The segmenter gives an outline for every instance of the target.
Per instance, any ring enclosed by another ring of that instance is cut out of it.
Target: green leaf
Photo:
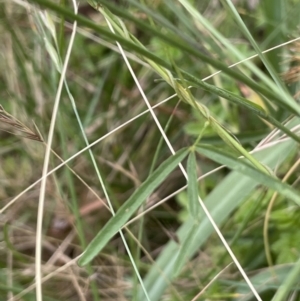
[[[278,179],[274,177],[270,176],[263,172],[255,168],[243,159],[239,159],[224,151],[219,148],[207,145],[196,146],[196,150],[201,154],[215,161],[241,173],[248,176],[257,182],[266,186],[276,191],[280,194],[292,200],[297,204],[300,205],[300,197],[297,191],[285,183],[283,183]]]
[[[88,264],[103,248],[112,237],[118,232],[134,213],[150,195],[166,178],[187,155],[188,151],[186,148],[179,151],[173,156],[172,156],[162,163],[119,209],[115,216],[113,216],[103,228],[90,243],[83,254],[78,263],[81,266]]]
[[[189,247],[192,243],[197,233],[198,228],[199,224],[200,212],[200,205],[198,199],[198,188],[196,168],[197,164],[196,162],[196,158],[194,150],[190,152],[187,163],[188,185],[188,207],[190,216],[194,219],[194,223],[191,228],[184,240],[181,246],[180,250],[176,259],[176,263],[174,272],[174,276],[178,274],[184,265],[186,261],[189,256]]]
[[[189,155],[187,163],[188,184],[188,207],[190,215],[196,220],[199,218],[199,213],[200,205],[198,199],[198,186],[197,179],[196,166],[197,166],[195,153],[193,150]]]
[[[213,191],[206,197],[205,201],[208,210],[219,227],[226,222],[234,210],[240,206],[253,191],[257,185],[257,182],[247,176],[243,176],[240,172],[232,171],[225,179],[221,181]],[[176,264],[176,260],[180,250],[180,246],[173,241],[169,241],[157,259],[156,264],[152,266],[144,279],[144,283],[151,300],[156,301],[161,300],[165,290],[175,278],[174,272]],[[279,164],[296,148],[296,144],[292,140],[287,140],[282,143],[274,145],[271,149],[263,149],[254,154],[257,160],[272,168]],[[187,258],[191,258],[203,245],[214,231],[208,219],[202,213],[201,222],[197,229],[196,237],[187,247]],[[193,219],[189,218],[178,230],[176,233],[180,241],[184,241],[194,223]],[[139,299],[142,300],[145,293],[141,290],[139,292]],[[293,126],[299,123],[299,119],[295,119]]]
[[[195,239],[196,235],[197,235],[199,223],[196,223],[192,225],[187,235],[182,243],[181,247],[177,256],[175,265],[174,266],[174,274],[175,278],[179,273],[188,259],[189,257],[190,252],[189,251],[194,239]]]

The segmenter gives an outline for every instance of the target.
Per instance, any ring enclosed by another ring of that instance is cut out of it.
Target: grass
[[[212,1],[118,1],[90,0],[79,5],[74,1],[30,0],[1,3],[1,48],[0,164],[0,182],[2,244],[0,297],[4,300],[190,300],[297,300],[299,267],[298,207],[300,203],[298,180],[299,116],[297,19],[300,4],[292,0],[277,3],[267,0],[260,3],[224,0],[219,3]]]

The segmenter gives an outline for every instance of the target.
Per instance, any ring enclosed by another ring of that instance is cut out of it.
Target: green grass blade
[[[134,0],[126,0],[132,5],[139,9],[149,17],[149,16],[155,20],[158,25],[163,27],[163,28],[171,30],[173,34],[177,37],[180,37],[191,45],[198,49],[202,46],[197,43],[185,33],[185,32],[178,28],[167,19],[166,19],[164,15],[160,14],[161,13],[157,10],[153,10],[149,8],[149,6],[140,3]],[[183,22],[183,16],[181,16],[177,18],[180,18],[181,22]],[[156,36],[157,31],[154,32],[155,36]],[[176,15],[178,16],[178,10]],[[135,20],[133,19],[133,21],[137,21]],[[165,4],[168,5],[168,3]]]
[[[9,224],[7,223],[5,224],[4,225],[2,230],[3,234],[3,240],[6,244],[7,248],[12,252],[14,257],[15,257],[21,262],[25,263],[26,261],[26,256],[20,252],[16,250],[13,244],[10,240],[9,228]]]
[[[196,221],[199,217],[199,213],[200,205],[198,201],[198,185],[197,180],[196,165],[197,167],[195,152],[191,151],[188,158],[187,164],[188,184],[188,206],[191,217],[192,216]]]
[[[198,231],[198,226],[197,224],[193,224],[188,232],[187,236],[186,237],[182,243],[181,247],[178,254],[173,272],[175,277],[179,274],[189,257],[189,248],[196,236]]]
[[[261,60],[269,72],[270,74],[277,86],[275,91],[280,94],[282,98],[282,102],[284,102],[290,106],[292,108],[298,112],[300,111],[300,110],[299,106],[287,91],[286,87],[283,84],[277,73],[267,58],[261,51],[259,47],[245,24],[236,9],[231,1],[232,0],[222,0],[222,2],[226,2],[225,6],[226,5],[233,16],[239,27],[250,42],[253,47]]]
[[[300,143],[300,137],[294,133],[284,126],[264,110],[263,108],[247,99],[237,95],[233,93],[209,84],[201,80],[194,78],[194,83],[206,91],[210,92],[228,100],[229,101],[247,109],[251,111],[258,116],[266,120],[296,141]],[[286,110],[291,108],[285,107]]]
[[[46,0],[31,0],[31,2],[39,4],[46,8],[50,9],[72,20],[76,20],[81,25],[94,30],[98,33],[111,40],[120,42],[122,46],[126,47],[132,51],[134,51],[141,55],[166,68],[169,70],[173,71],[172,66],[162,59],[153,54],[153,52],[148,51],[144,48],[139,46],[135,43],[119,35],[113,34],[104,27],[96,24],[90,20],[80,15],[75,15],[72,11]],[[222,71],[226,74],[235,79],[244,83],[257,92],[261,93],[267,97],[275,100],[280,103],[282,97],[270,89],[265,88],[263,85],[260,85],[241,73],[236,71],[219,61],[210,57],[205,55],[193,47],[191,47],[184,41],[179,42],[174,39],[169,39],[167,35],[165,34],[161,36],[158,32],[154,32],[155,36],[159,38],[164,42],[168,41],[169,45],[179,49],[211,65],[215,68]],[[126,10],[122,9],[118,9],[117,5],[113,5],[106,1],[101,0],[100,2],[106,5],[115,14],[121,17],[126,18],[136,23],[136,19],[132,18]],[[182,70],[181,72],[187,80],[194,81],[194,77],[188,73]],[[300,109],[296,109],[289,108],[295,113],[300,114]],[[154,28],[151,28],[151,32],[153,32]]]
[[[254,143],[260,140],[264,139],[269,132],[270,131],[266,129],[263,129],[259,130],[245,132],[241,132],[234,135],[237,140],[243,145],[247,144],[248,143]],[[212,134],[208,135],[204,135],[201,139],[202,143],[206,144],[215,145],[224,145],[224,142],[218,135]],[[198,123],[189,123],[185,128],[185,130],[189,135],[198,137],[200,128]]]
[[[293,269],[296,268],[295,262],[290,264],[285,264],[271,267],[263,269],[256,274],[250,278],[252,283],[258,288],[258,293],[262,294],[267,291],[280,289],[284,284],[288,282],[289,275],[293,274]],[[230,281],[226,280],[221,282],[225,283],[224,284],[229,286],[233,285],[237,287],[237,294],[241,297],[236,300],[238,301],[249,301],[253,300],[252,296],[249,289],[247,285],[243,282],[236,283],[236,281]],[[293,283],[289,288],[289,290],[293,289],[298,290],[297,283]],[[288,300],[286,298],[279,300]],[[274,301],[274,299],[271,300]]]
[[[219,226],[223,224],[234,210],[244,202],[247,197],[254,189],[257,185],[257,182],[250,178],[242,175],[238,172],[234,171],[227,176],[209,195],[205,200],[207,207],[213,218]],[[181,248],[175,242],[170,241],[165,247],[156,261],[156,265],[152,267],[145,278],[144,282],[150,297],[151,301],[156,301],[161,300],[163,293],[170,283],[174,278],[174,271],[176,263],[176,259]],[[273,168],[287,157],[291,151],[295,149],[296,145],[293,141],[287,141],[281,144],[278,144],[272,147],[272,152],[268,149],[264,149],[254,155],[256,159],[262,162],[271,168]],[[196,237],[188,247],[188,256],[190,258],[201,248],[208,238],[214,231],[208,219],[204,217],[198,228]],[[183,224],[176,233],[180,241],[184,241],[190,230],[194,222],[191,218]],[[142,300],[144,293],[140,290],[139,298]]]
[[[287,298],[288,294],[294,285],[299,282],[300,268],[300,257],[297,262],[294,265],[290,272],[281,285],[272,300],[273,301],[280,301],[287,300]]]
[[[122,18],[126,19],[135,23],[138,27],[143,28],[146,32],[151,33],[156,37],[160,39],[165,43],[166,43],[189,54],[214,67],[221,70],[232,77],[245,83],[245,79],[248,83],[247,84],[256,91],[259,91],[265,95],[276,99],[279,103],[282,102],[282,98],[278,98],[278,92],[276,93],[273,91],[278,90],[275,84],[257,68],[250,62],[246,61],[245,63],[246,65],[254,68],[254,73],[259,75],[266,82],[273,88],[271,89],[267,89],[271,92],[266,94],[260,89],[264,89],[262,85],[258,85],[255,89],[252,81],[241,73],[229,68],[222,63],[218,61],[203,53],[204,51],[199,49],[196,44],[190,45],[185,41],[178,38],[178,35],[165,34],[157,30],[141,21],[128,12],[128,11],[105,0],[98,0],[98,2],[109,9],[114,14]],[[293,105],[291,109],[299,113],[300,115],[300,109]],[[166,67],[170,70],[174,70],[171,67]],[[239,56],[237,56],[241,59],[245,59],[239,55]],[[181,72],[186,76],[187,75],[185,72]],[[227,45],[231,45],[230,44],[226,41]],[[233,52],[237,53],[237,49]],[[222,39],[224,41],[227,39]],[[232,51],[234,49],[231,47]],[[272,95],[271,97],[270,93],[274,95]]]
[[[277,0],[265,0],[262,4],[262,8],[264,15],[265,19],[266,31],[266,38],[263,42],[261,46],[262,49],[275,45],[279,45],[285,42],[284,37],[289,34],[291,28],[287,25],[288,18],[293,18],[293,14],[299,12],[297,9],[292,11],[287,12],[285,1]],[[266,54],[269,61],[277,72],[279,73],[281,68],[280,63],[279,57],[283,56],[283,49],[276,49]]]
[[[91,261],[103,248],[107,243],[122,227],[142,204],[145,200],[166,178],[187,155],[188,151],[186,148],[179,151],[173,156],[172,156],[162,163],[148,178],[132,195],[121,207],[118,211],[115,216],[113,216],[100,232],[96,236],[88,246],[79,261],[79,265],[85,265]]]
[[[299,113],[299,108],[294,100],[286,90],[276,71],[274,69],[260,49],[242,20],[232,4],[230,0],[225,0],[230,8],[230,12],[231,12],[238,24],[250,42],[269,71],[275,83],[263,72],[250,61],[248,61],[242,63],[250,69],[255,75],[271,89],[280,95],[281,95],[281,101],[278,103],[284,105],[288,104],[291,108]],[[178,0],[187,10],[191,15],[194,18],[199,22],[215,36],[226,48],[230,50],[229,56],[232,52],[239,60],[243,60],[246,57],[235,47],[213,26],[186,0]]]
[[[263,270],[250,279],[259,287],[259,292],[261,293],[265,291],[270,290],[278,289],[276,293],[273,297],[272,301],[279,301],[288,300],[287,297],[291,290],[299,290],[297,284],[300,271],[300,262],[299,260],[295,263],[276,266]],[[238,289],[238,293],[244,297],[239,298],[238,301],[247,301],[252,299],[249,293],[249,289],[242,283],[236,285],[241,288]],[[234,283],[231,281],[225,281],[226,284],[231,285]]]
[[[268,175],[257,169],[256,169],[243,159],[239,159],[224,151],[212,146],[206,145],[196,146],[196,150],[201,154],[211,159],[212,160],[224,165],[245,175],[250,177],[257,182],[266,186],[276,191],[280,194],[292,200],[297,204],[300,205],[300,197],[297,191],[285,183],[283,183],[278,179],[274,177]]]
[[[178,0],[194,19],[201,24],[220,42],[229,50],[228,53],[229,56],[234,56],[234,60],[238,59],[239,60],[244,60],[245,56],[231,43],[231,41],[224,37],[206,18],[202,16],[198,10],[189,2],[186,0]],[[244,61],[243,64],[254,74],[259,78],[267,85],[274,90],[276,87],[273,81],[271,81],[269,77],[264,74],[251,60],[249,61]]]

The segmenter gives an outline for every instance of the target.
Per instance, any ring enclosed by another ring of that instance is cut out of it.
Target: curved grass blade
[[[227,166],[231,169],[235,170],[251,178],[257,182],[266,186],[276,191],[280,194],[294,201],[298,205],[300,206],[300,197],[297,191],[285,183],[283,183],[275,177],[270,176],[255,168],[243,159],[239,159],[224,151],[219,148],[207,145],[201,145],[196,147],[197,152],[209,158],[214,161]]]
[[[28,258],[26,260],[26,256],[20,252],[16,250],[13,244],[10,240],[9,227],[8,223],[5,223],[3,227],[3,239],[6,244],[7,247],[20,262],[25,263],[27,262]]]
[[[185,148],[176,153],[175,155],[170,157],[159,166],[148,178],[132,195],[120,208],[115,215],[109,221],[90,243],[84,252],[78,263],[82,266],[90,262],[103,248],[107,243],[122,227],[129,219],[134,213],[150,195],[166,178],[187,155],[189,150]]]

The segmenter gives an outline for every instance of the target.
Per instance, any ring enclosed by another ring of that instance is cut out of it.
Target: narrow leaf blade
[[[78,263],[81,266],[88,264],[103,248],[108,242],[122,227],[129,219],[133,214],[142,204],[145,200],[166,178],[187,155],[189,150],[185,148],[179,151],[173,156],[172,156],[162,163],[151,175],[132,195],[120,208],[116,214],[109,221],[90,243],[83,254]]]
[[[199,207],[200,205],[198,201],[198,185],[197,181],[196,164],[196,158],[195,153],[193,150],[189,155],[187,163],[188,184],[188,206],[190,215],[195,219],[199,218]]]
[[[241,173],[248,176],[257,182],[266,186],[276,191],[280,194],[294,201],[296,204],[300,205],[300,197],[298,193],[291,187],[285,183],[283,183],[278,179],[267,174],[257,169],[256,169],[247,162],[245,160],[236,158],[230,154],[212,146],[206,145],[200,145],[202,146],[197,146],[196,150],[201,154],[215,161]]]
[[[220,228],[228,219],[235,209],[242,205],[257,186],[257,182],[248,176],[244,176],[239,172],[233,171],[222,180],[209,194],[205,200],[209,212]],[[174,273],[177,257],[180,251],[180,246],[171,239],[165,246],[156,261],[156,264],[152,266],[150,270],[144,278],[144,283],[151,301],[158,301],[162,299],[166,288],[170,286],[175,277]],[[287,140],[279,144],[272,145],[272,152],[268,149],[262,149],[254,154],[257,160],[272,168],[283,162],[291,152],[296,151],[297,144],[291,140]],[[201,221],[195,238],[189,245],[188,255],[190,259],[196,254],[214,231],[214,230],[207,218],[202,214]],[[176,233],[180,241],[184,241],[190,230],[194,221],[190,218],[180,227]],[[144,293],[140,288],[138,300],[144,299]],[[299,124],[299,119],[294,119],[293,126]],[[161,276],[163,272],[164,277]]]
[[[176,259],[176,263],[174,266],[174,274],[175,278],[179,274],[190,255],[190,247],[193,243],[198,231],[198,226],[200,226],[196,223],[192,225],[192,226],[188,232],[188,233],[182,244]]]

